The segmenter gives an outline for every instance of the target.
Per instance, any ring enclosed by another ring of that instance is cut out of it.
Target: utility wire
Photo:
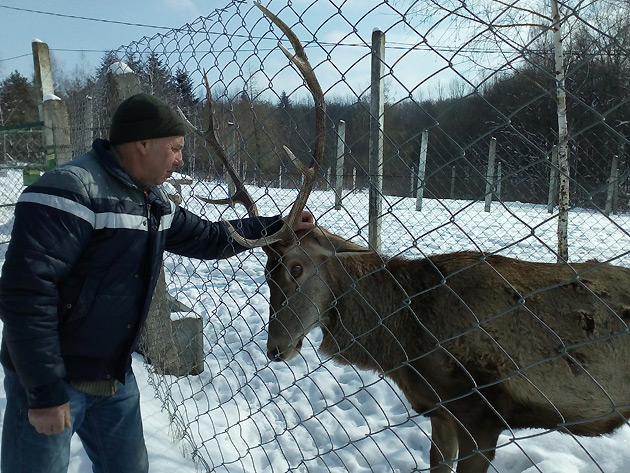
[[[130,26],[169,30],[175,29],[171,27],[128,22],[104,19],[100,18],[83,17],[83,16],[65,14],[24,8],[5,5],[0,4],[0,8],[3,8],[11,10],[27,12],[60,17],[67,18],[76,19],[99,22],[116,24]]]

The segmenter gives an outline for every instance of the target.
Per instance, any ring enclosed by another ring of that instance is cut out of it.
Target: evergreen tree
[[[178,103],[180,103],[183,108],[188,108],[198,103],[199,99],[195,97],[193,89],[194,87],[192,80],[186,70],[180,67],[176,71],[174,82],[175,88],[177,92]]]
[[[6,125],[17,124],[27,122],[34,122],[39,120],[38,105],[36,93],[34,86],[27,78],[22,76],[17,70],[0,83],[0,125]]]
[[[163,62],[159,57],[157,53],[152,52],[149,57],[140,75],[141,79],[141,84],[144,91],[170,102],[174,99],[177,94],[173,87],[174,81],[173,77],[168,68],[164,66]]]
[[[114,51],[108,51],[102,58],[100,64],[97,69],[96,76],[102,79],[106,78],[109,69],[112,64],[119,61],[117,53]]]

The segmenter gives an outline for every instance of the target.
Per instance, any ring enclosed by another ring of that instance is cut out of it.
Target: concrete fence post
[[[72,156],[68,112],[65,102],[55,95],[48,44],[35,39],[32,43],[32,50],[34,66],[34,81],[38,96],[38,105],[40,120],[44,123],[43,138],[46,151],[46,169],[52,169],[58,164],[64,163],[70,160]]]

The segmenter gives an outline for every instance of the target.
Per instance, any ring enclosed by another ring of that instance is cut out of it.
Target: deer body
[[[578,435],[599,435],[613,431],[630,417],[630,338],[627,325],[630,321],[630,269],[592,262],[571,265],[535,263],[470,252],[453,253],[412,260],[397,258],[387,260],[319,228],[288,245],[277,244],[266,250],[270,258],[267,267],[271,298],[268,350],[270,358],[285,361],[296,355],[307,332],[318,325],[324,331],[320,351],[343,363],[384,373],[398,385],[414,409],[432,419],[431,467],[447,473],[454,459],[459,458],[457,472],[485,473],[494,453],[499,434],[505,429],[533,427],[567,430]]]
[[[314,327],[321,327],[324,334],[320,350],[341,362],[384,373],[396,383],[417,412],[430,417],[432,426],[431,472],[448,473],[457,458],[457,473],[484,473],[493,457],[499,435],[505,429],[531,427],[565,430],[580,435],[601,435],[627,422],[630,412],[630,269],[594,263],[568,265],[535,263],[468,252],[446,254],[418,260],[388,259],[319,228],[295,235],[293,227],[300,218],[324,158],[326,123],[326,106],[323,92],[301,44],[291,28],[259,3],[254,4],[288,37],[296,54],[280,47],[302,76],[314,99],[316,137],[310,168],[302,164],[288,148],[284,148],[305,179],[281,231],[257,240],[245,240],[227,223],[232,238],[243,246],[264,248],[269,258],[265,269],[270,290],[270,316],[267,347],[270,360],[289,360],[298,354],[304,338]],[[205,81],[210,112],[208,129],[204,133],[185,120],[189,127],[205,141],[225,166],[238,189],[229,199],[203,199],[211,203],[242,203],[252,218],[258,214],[254,203],[215,134],[211,90],[206,76]]]

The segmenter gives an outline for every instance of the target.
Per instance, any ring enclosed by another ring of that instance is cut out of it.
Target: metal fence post
[[[495,178],[496,185],[495,194],[498,201],[501,201],[502,173],[502,163],[500,160],[497,164],[497,171],[496,180]]]
[[[227,137],[227,152],[235,167],[237,166],[236,161],[236,138],[237,128],[234,122],[230,121],[228,122]],[[231,196],[236,193],[236,185],[229,174],[227,175],[228,195]],[[231,201],[230,205],[233,209],[235,207],[235,203]]]
[[[607,194],[604,213],[608,217],[613,211],[613,203],[616,190],[618,183],[618,156],[614,154],[612,161],[610,175],[608,182]]]
[[[490,143],[489,149],[488,164],[486,176],[485,202],[484,212],[490,212],[490,209],[493,195],[494,185],[494,170],[495,166],[496,146],[496,138],[492,136]]]
[[[369,244],[376,252],[380,252],[381,246],[382,200],[383,154],[384,108],[384,86],[383,82],[385,47],[385,34],[378,29],[374,29],[372,37],[371,82],[370,127],[369,162]]]
[[[345,121],[340,120],[338,126],[337,156],[336,163],[335,195],[335,209],[340,210],[342,205],[343,181],[345,146]]]

